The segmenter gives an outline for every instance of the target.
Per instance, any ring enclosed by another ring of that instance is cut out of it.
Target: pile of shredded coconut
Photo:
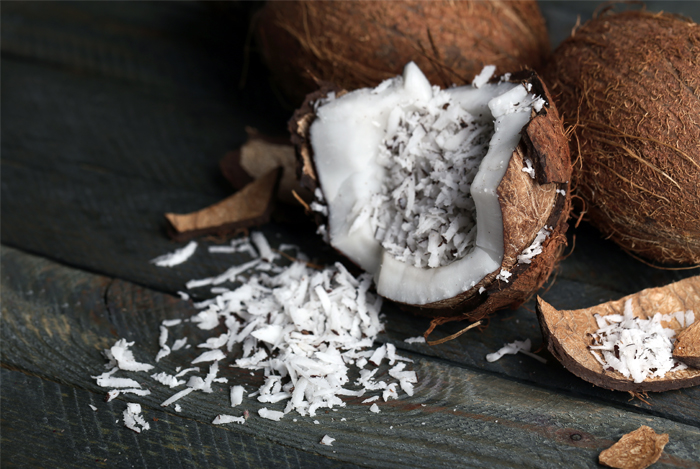
[[[156,384],[178,390],[160,405],[169,406],[195,391],[211,393],[216,383],[225,384],[228,379],[217,376],[221,365],[262,371],[266,379],[262,387],[246,396],[271,406],[287,402],[279,411],[262,407],[257,414],[265,419],[279,420],[293,410],[302,415],[315,416],[317,409],[346,406],[341,396],[361,396],[368,391],[380,391],[384,401],[398,397],[398,387],[411,396],[417,379],[415,372],[405,369],[405,362],[412,361],[398,355],[393,344],[385,344],[373,350],[374,339],[384,329],[380,318],[381,298],[369,291],[373,279],[366,273],[355,278],[339,263],[321,270],[308,267],[305,254],[296,253],[297,261],[288,266],[281,266],[282,256],[271,249],[262,233],[252,233],[250,239],[234,240],[230,246],[210,247],[213,253],[246,252],[256,257],[245,264],[233,266],[219,276],[187,282],[188,289],[208,287],[215,297],[194,305],[201,311],[189,319],[163,320],[158,336],[159,351],[153,360],[157,363],[165,357],[191,347],[186,337],[178,338],[190,324],[206,331],[220,331],[195,347],[203,351],[195,359],[172,371],[162,370],[152,373],[154,365],[136,361],[131,347],[135,344],[122,339],[104,353],[110,370],[95,378],[99,386],[110,388],[108,395],[110,400],[122,393],[146,395],[151,393],[136,379],[114,376],[120,371],[143,372],[150,377],[149,388]],[[234,385],[230,387],[230,407],[236,407],[244,401],[244,386]],[[389,376],[396,381],[375,379],[378,367],[386,358],[390,366]],[[244,423],[247,417],[218,414],[213,423]],[[360,376],[354,383],[350,382],[349,371],[353,367]],[[130,410],[128,425],[131,429],[138,420]],[[280,250],[297,250],[295,246],[282,244]]]
[[[624,314],[596,315],[595,318],[599,328],[592,336],[595,341],[589,348],[592,354],[605,369],[617,372],[639,384],[649,377],[662,377],[671,370],[678,371],[688,366],[673,359],[672,354],[675,330],[661,326],[661,321],[677,320],[682,327],[686,327],[694,322],[694,312],[690,311],[667,314],[656,313],[651,319],[641,319],[634,316],[631,298],[625,302]]]
[[[487,150],[494,131],[493,122],[480,120],[468,112],[444,90],[433,87],[433,97],[423,106],[397,107],[390,113],[385,137],[379,149],[378,161],[387,171],[382,191],[372,197],[371,206],[355,220],[354,224],[361,224],[370,219],[376,238],[389,253],[398,260],[422,268],[443,266],[463,257],[473,249],[476,236],[476,209],[469,190]]]

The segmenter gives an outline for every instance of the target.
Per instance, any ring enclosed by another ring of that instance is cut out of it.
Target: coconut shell
[[[443,86],[467,84],[488,64],[496,65],[499,73],[539,67],[547,59],[550,49],[545,23],[536,1],[509,2],[505,1],[386,1],[354,2],[321,0],[312,2],[294,1],[272,1],[267,3],[257,18],[256,37],[259,49],[280,88],[298,105],[306,94],[318,88],[318,80],[334,83],[345,90],[376,86],[382,81],[400,74],[405,64],[413,60],[424,72],[430,81]]]
[[[578,29],[556,49],[543,74],[567,123],[574,125],[571,147],[575,170],[575,192],[586,201],[590,222],[627,251],[657,263],[672,264],[700,264],[700,26],[686,19],[666,14],[654,14],[643,11],[612,13],[608,11],[591,20]]]
[[[689,366],[700,369],[700,312],[699,310],[697,321],[695,322],[680,333],[674,346],[673,357]]]
[[[666,314],[690,310],[700,313],[700,276],[695,276],[663,287],[647,289],[627,297],[588,308],[577,310],[557,310],[539,297],[537,303],[537,312],[543,336],[547,342],[549,351],[570,371],[581,378],[598,386],[614,390],[639,392],[672,390],[700,384],[700,369],[691,368],[675,371],[669,371],[664,377],[652,377],[638,383],[616,371],[607,370],[593,356],[588,348],[591,343],[589,335],[596,332],[598,328],[594,315],[623,314],[626,300],[631,299],[634,315],[642,319],[649,319],[657,313]],[[662,326],[676,330],[677,334],[684,329],[674,318],[671,322],[662,321]]]
[[[422,315],[438,318],[438,322],[466,319],[478,320],[501,308],[519,306],[544,284],[554,268],[566,242],[567,220],[572,206],[568,189],[571,176],[571,164],[562,122],[543,82],[531,70],[512,74],[510,81],[517,83],[531,83],[533,93],[544,98],[547,103],[538,114],[533,110],[530,122],[523,128],[521,141],[514,151],[507,170],[497,190],[504,224],[504,257],[500,268],[488,275],[468,291],[451,298],[420,306],[402,305],[408,309]],[[299,160],[301,184],[313,192],[319,187],[308,133],[315,116],[312,103],[333,89],[323,89],[308,96],[303,107],[296,111],[289,125]],[[552,232],[542,244],[542,253],[533,258],[530,264],[518,263],[517,256],[532,244],[538,232],[545,224]],[[523,171],[525,158],[531,159],[535,168],[535,180]],[[496,278],[503,268],[512,274],[507,282]],[[322,225],[327,220],[315,212],[316,222]],[[564,195],[556,191],[564,191]]]
[[[623,436],[619,441],[609,448],[601,452],[599,456],[599,463],[606,466],[618,469],[644,469],[655,463],[660,457],[663,452],[665,446],[669,441],[669,434],[657,434],[654,430],[647,426],[641,426],[640,428]]]

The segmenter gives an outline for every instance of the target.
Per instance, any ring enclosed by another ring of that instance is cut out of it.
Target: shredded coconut
[[[387,174],[381,193],[372,195],[371,203],[357,208],[351,231],[369,221],[375,233],[375,237],[390,254],[398,260],[421,268],[445,266],[473,251],[476,234],[476,209],[470,190],[480,164],[487,152],[490,139],[494,131],[493,122],[482,121],[468,112],[447,92],[434,86],[432,99],[421,107],[396,107],[390,114],[385,137],[379,149],[378,163],[386,168]]]
[[[424,337],[422,336],[416,336],[418,337],[413,337],[404,339],[404,342],[411,344],[416,343],[426,343],[426,341]]]
[[[531,178],[535,180],[535,171],[532,165],[532,161],[529,158],[525,158],[524,163],[525,161],[526,167],[522,168],[522,171],[528,173]]]
[[[258,412],[259,416],[263,418],[275,421],[279,421],[285,416],[284,412],[278,411],[270,410],[264,407],[265,408],[261,408]]]
[[[246,395],[268,405],[285,402],[284,411],[263,408],[258,412],[261,418],[277,420],[295,409],[300,415],[314,416],[319,408],[345,407],[344,396],[360,397],[368,391],[384,391],[370,400],[398,398],[398,387],[410,396],[417,381],[415,372],[404,370],[409,359],[398,355],[395,345],[388,343],[373,350],[375,338],[384,329],[379,317],[382,299],[369,291],[373,280],[367,273],[354,278],[341,263],[318,270],[307,267],[304,253],[296,252],[298,261],[284,267],[257,258],[246,264],[233,267],[220,276],[188,282],[191,289],[226,281],[237,281],[239,286],[223,290],[214,298],[194,304],[200,311],[190,319],[164,320],[160,326],[158,359],[182,327],[194,327],[213,333],[196,347],[206,349],[191,363],[209,363],[207,373],[195,367],[149,374],[154,383],[173,388],[185,386],[160,404],[165,407],[175,404],[177,413],[182,409],[176,402],[193,392],[213,393],[216,383],[226,383],[228,379],[217,376],[221,365],[264,371],[265,382],[257,391]],[[134,379],[113,376],[120,371],[148,371],[154,366],[136,362],[130,348],[133,344],[122,339],[105,352],[110,370],[95,378],[100,386],[115,388],[111,393],[115,397],[121,392],[151,393]],[[260,234],[255,242],[261,257],[266,254],[278,261],[286,263]],[[230,387],[230,406],[238,406],[243,402],[244,387],[236,385]],[[385,358],[391,367],[388,381],[376,381],[374,377]],[[184,347],[187,338],[176,339],[170,349],[171,354]],[[350,384],[349,372],[352,365],[360,370],[360,378]],[[222,424],[232,417],[222,413],[216,420]],[[240,423],[240,417],[230,421]],[[287,245],[285,249],[298,249]]]
[[[491,78],[495,72],[497,66],[491,65],[486,65],[482,70],[477,76],[473,79],[472,84],[475,88],[479,88],[488,82]]]
[[[141,406],[136,403],[127,403],[127,407],[123,413],[124,426],[136,432],[137,433],[141,433],[141,431],[150,429],[150,425],[145,420],[141,414]]]
[[[193,255],[197,248],[197,242],[192,241],[184,247],[173,252],[154,258],[150,262],[160,267],[172,267],[183,263],[189,259]]]
[[[536,359],[544,364],[547,360],[535,354],[530,352],[531,348],[531,342],[529,338],[524,341],[515,341],[504,346],[496,352],[486,355],[486,360],[489,362],[495,362],[507,354],[514,354],[521,353]]]
[[[109,349],[104,350],[104,355],[111,363],[107,366],[112,366],[116,365],[119,369],[129,371],[148,371],[152,369],[152,365],[137,362],[134,357],[133,352],[129,349],[135,342],[128,342],[124,339],[120,339]]]
[[[231,423],[245,424],[246,421],[244,417],[239,417],[223,414],[219,414],[211,423],[217,425]]]
[[[242,386],[236,385],[238,386],[232,386],[230,390],[230,395],[231,407],[234,407],[242,403],[243,398],[243,394],[245,391]]]
[[[508,283],[509,279],[512,275],[510,272],[504,269],[501,269],[500,273],[496,276],[496,280],[500,280],[505,282]]]
[[[543,249],[542,244],[551,234],[551,228],[549,228],[545,225],[542,229],[539,230],[532,244],[528,247],[522,251],[522,253],[517,256],[518,263],[521,264],[523,263],[530,264],[533,258],[541,253]]]
[[[657,313],[650,319],[642,319],[634,316],[632,300],[628,299],[625,303],[623,314],[612,314],[604,316],[595,315],[599,329],[591,335],[595,344],[589,346],[590,351],[607,371],[616,371],[628,378],[632,378],[635,383],[642,383],[646,378],[662,377],[669,371],[681,371],[688,366],[673,359],[672,354],[675,331],[662,325],[661,321],[669,321],[683,316],[684,324],[687,313],[664,315]]]

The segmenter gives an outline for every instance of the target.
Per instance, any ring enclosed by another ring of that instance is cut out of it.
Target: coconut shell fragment
[[[669,434],[657,434],[654,430],[647,426],[641,426],[640,428],[623,436],[619,441],[609,448],[600,453],[599,458],[600,464],[617,469],[644,469],[655,463],[660,457],[666,444],[669,442]]]
[[[700,320],[698,320],[680,333],[674,346],[673,357],[689,366],[700,369]]]
[[[289,204],[298,204],[297,200],[293,195],[293,191],[307,201],[311,198],[307,191],[300,186],[296,174],[296,166],[297,162],[293,145],[289,141],[288,135],[282,138],[263,135],[253,128],[246,126],[247,140],[239,149],[226,154],[219,163],[223,176],[237,189],[241,189],[253,180],[263,176],[273,169],[279,167],[283,167],[283,173],[279,185],[277,196],[280,201]]]
[[[344,89],[354,89],[377,85],[384,80],[400,74],[405,64],[412,60],[426,72],[431,82],[443,86],[468,84],[487,64],[496,65],[499,73],[527,68],[536,69],[545,61],[550,51],[549,40],[544,20],[536,1],[503,2],[463,1],[401,1],[343,2],[323,0],[311,2],[298,1],[268,2],[257,17],[256,37],[258,46],[279,87],[298,104],[323,81],[333,83]]]
[[[603,366],[594,356],[589,346],[593,343],[591,336],[600,328],[594,316],[619,315],[623,314],[626,302],[630,300],[634,316],[643,319],[649,319],[657,313],[670,315],[680,311],[694,311],[697,316],[700,311],[700,276],[695,276],[663,287],[647,289],[621,299],[578,310],[557,310],[538,296],[537,303],[537,313],[541,329],[549,350],[570,372],[595,385],[613,390],[640,392],[673,390],[700,384],[700,369],[690,368],[667,372],[663,377],[648,377],[640,383],[635,383],[632,378],[626,377],[611,367]],[[677,318],[660,321],[664,328],[673,329],[677,336],[684,328]]]
[[[165,216],[169,223],[169,234],[174,240],[181,241],[204,235],[212,234],[221,236],[234,233],[242,229],[263,224],[269,221],[274,206],[275,196],[282,172],[282,167],[276,167],[261,177],[250,183],[231,196],[215,204],[198,211],[187,214],[166,213]]]
[[[574,163],[576,192],[586,203],[587,214],[591,223],[628,252],[656,263],[700,265],[700,26],[685,18],[669,14],[632,11],[617,13],[607,10],[579,28],[555,50],[543,74],[559,108],[573,132],[570,142]]]

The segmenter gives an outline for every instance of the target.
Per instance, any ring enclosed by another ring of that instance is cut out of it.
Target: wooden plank
[[[251,417],[246,424],[225,426],[228,432],[262,439],[304,451],[312,451],[340,461],[372,466],[452,467],[462,464],[478,467],[521,467],[526,460],[526,467],[594,467],[597,453],[625,433],[645,423],[672,436],[662,463],[670,467],[700,467],[700,431],[699,427],[543,389],[489,373],[444,362],[417,354],[411,354],[419,380],[414,396],[380,403],[380,414],[371,414],[361,398],[348,399],[346,407],[311,418],[287,415],[280,423],[262,419],[255,412],[263,405],[252,399],[244,400]],[[174,432],[173,424],[175,413],[158,405],[174,392],[152,383],[141,373],[123,373],[149,385],[151,396],[119,398],[109,406],[99,401],[104,392],[90,377],[104,370],[104,361],[99,352],[120,337],[135,341],[136,359],[151,362],[157,351],[157,325],[165,318],[186,317],[194,311],[188,303],[132,284],[71,269],[4,247],[2,261],[3,366],[55,382],[62,386],[84,390],[69,396],[74,409],[87,412],[87,403],[98,406],[98,412],[124,410],[123,401],[142,403],[147,418],[159,418],[145,434],[149,441],[165,441],[160,432]],[[228,385],[219,385],[213,394],[192,393],[183,400],[180,417],[197,422],[200,434],[217,413],[232,412],[228,402]],[[262,384],[264,377],[224,365],[220,374],[252,391]],[[176,365],[185,366],[198,352],[191,349],[161,360],[154,371],[172,371]],[[103,427],[118,435],[123,448],[133,454],[143,442],[121,426],[108,427],[106,420]],[[182,329],[194,344],[209,336],[196,328]],[[76,448],[82,448],[87,438],[77,428],[70,433]],[[16,414],[5,424],[17,428],[28,425],[23,414]],[[319,447],[318,442],[325,433],[337,439],[332,447]],[[192,448],[206,462],[209,449]],[[378,374],[385,378],[389,366],[383,365]]]
[[[346,462],[339,462],[310,452],[279,445],[270,440],[232,431],[168,413],[156,408],[146,410],[149,423],[158,431],[146,431],[138,435],[114,422],[123,419],[124,402],[120,401],[103,402],[102,396],[76,387],[63,385],[20,372],[2,369],[0,373],[0,400],[3,410],[0,422],[3,459],[3,467],[50,467],[73,468],[98,467],[121,468],[141,467],[194,468],[267,467],[350,468],[359,466]],[[99,409],[94,412],[88,405],[93,405]]]
[[[172,270],[156,268],[146,261],[175,247],[162,236],[162,212],[196,209],[230,193],[215,169],[218,157],[243,139],[243,123],[276,128],[284,123],[283,111],[273,102],[262,73],[243,94],[232,90],[240,69],[240,55],[227,56],[227,50],[239,51],[240,31],[227,43],[227,31],[236,31],[221,16],[214,19],[195,4],[109,4],[98,6],[88,3],[3,4],[2,123],[3,218],[2,241],[85,269],[125,279],[174,294],[188,279],[216,274],[243,257],[210,256],[201,250],[189,263]],[[428,321],[411,317],[388,305],[386,309],[389,329],[385,338],[406,349],[478,370],[484,370],[569,394],[671,418],[683,423],[698,425],[700,395],[697,389],[651,396],[652,407],[636,400],[628,404],[628,395],[592,388],[551,362],[546,367],[526,357],[507,357],[491,365],[483,357],[511,340],[531,337],[537,347],[539,332],[533,316],[526,308],[498,314],[484,333],[470,332],[458,340],[436,347],[403,344],[403,338],[422,334]],[[589,228],[579,228],[575,253],[562,264],[559,279],[545,297],[560,308],[579,308],[689,275],[655,271],[636,263]],[[321,261],[335,260],[330,249],[318,243],[310,225],[275,223],[264,230],[273,244],[290,241]],[[118,337],[153,332],[152,323],[138,327],[121,319],[125,326],[95,338],[100,345],[78,336],[52,345],[66,358],[75,353],[70,344],[92,344],[80,350],[89,355]],[[26,318],[13,341],[29,330],[42,331],[45,325],[64,327],[52,312],[44,318]],[[54,348],[37,349],[31,363],[17,356],[18,363],[41,371]],[[117,304],[133,289],[117,281],[109,289]],[[70,376],[89,376],[92,365],[78,363],[84,368]],[[435,333],[446,335],[464,326],[451,324]],[[180,302],[171,301],[165,310],[178,315]],[[91,325],[81,325],[73,333],[90,335]],[[53,282],[41,275],[36,292]],[[91,303],[98,312],[102,306],[96,298]],[[20,283],[17,291],[28,292]],[[234,65],[219,69],[219,63]],[[75,288],[74,282],[61,288]]]

